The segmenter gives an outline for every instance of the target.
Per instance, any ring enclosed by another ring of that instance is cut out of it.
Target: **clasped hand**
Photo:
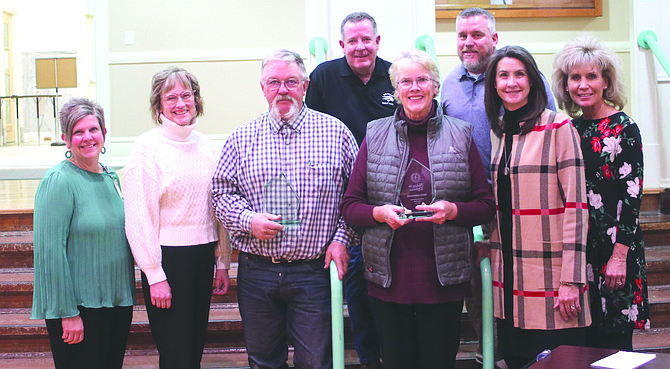
[[[253,236],[261,240],[269,240],[275,237],[284,227],[275,221],[280,220],[281,216],[271,214],[267,213],[258,213],[252,218],[251,223],[251,232]]]
[[[394,230],[415,220],[418,221],[426,221],[433,222],[437,224],[441,224],[448,220],[452,220],[456,217],[458,210],[456,205],[447,201],[442,200],[428,205],[417,205],[416,210],[433,212],[434,214],[428,217],[402,219],[398,216],[406,211],[406,209],[400,206],[388,204],[373,208],[373,216],[376,221],[387,224]]]
[[[429,217],[416,218],[417,221],[428,221],[433,222],[437,224],[441,224],[448,220],[452,220],[456,218],[458,211],[457,206],[453,203],[446,201],[442,200],[436,202],[429,205],[417,205],[416,208],[418,210],[425,211],[429,211],[435,213]]]

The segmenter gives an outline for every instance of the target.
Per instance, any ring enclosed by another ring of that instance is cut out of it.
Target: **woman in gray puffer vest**
[[[425,52],[413,50],[402,53],[390,68],[390,77],[401,105],[393,116],[370,122],[340,209],[346,222],[363,229],[363,251],[368,290],[373,301],[382,340],[382,357],[385,368],[453,368],[460,340],[460,322],[463,300],[470,292],[470,255],[472,244],[472,227],[492,220],[496,208],[478,151],[472,139],[472,128],[468,123],[443,115],[435,98],[439,89],[439,74],[435,64]]]

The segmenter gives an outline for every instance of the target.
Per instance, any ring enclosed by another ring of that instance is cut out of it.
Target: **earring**
[[[105,146],[104,145],[101,151],[101,154],[105,154],[106,152],[107,151]]]
[[[72,156],[73,155],[71,150],[67,150],[65,153],[65,157],[66,159],[70,159]]]

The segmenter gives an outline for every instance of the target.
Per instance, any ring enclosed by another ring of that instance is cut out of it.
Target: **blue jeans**
[[[345,292],[352,331],[354,346],[358,355],[361,364],[367,364],[379,362],[380,358],[380,342],[374,310],[367,289],[367,282],[364,276],[364,262],[361,245],[357,245],[350,248],[350,260],[345,278]]]
[[[309,263],[297,264],[274,264],[269,261],[257,260],[245,253],[240,253],[238,260],[238,300],[243,326],[250,368],[287,368],[288,351],[287,340],[294,346],[294,368],[332,368],[330,285],[329,269],[324,269],[323,257]]]

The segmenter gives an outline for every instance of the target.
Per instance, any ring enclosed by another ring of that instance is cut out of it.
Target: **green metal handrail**
[[[426,52],[430,56],[433,61],[438,67],[438,73],[439,71],[439,65],[436,54],[434,41],[432,37],[424,34],[418,37],[415,42],[415,48]]]
[[[644,49],[649,49],[653,52],[657,59],[659,63],[663,68],[668,76],[670,76],[670,62],[663,52],[659,46],[657,42],[657,36],[653,31],[649,30],[644,30],[639,33],[638,38],[638,45]]]
[[[331,260],[330,266],[331,296],[331,308],[332,330],[332,343],[333,365],[333,369],[344,369],[344,329],[343,306],[343,284],[338,275],[338,270],[336,266],[335,261]]]
[[[483,365],[483,369],[494,369],[495,362],[494,353],[493,317],[493,301],[492,280],[491,263],[489,257],[484,257],[479,261],[480,266],[482,283],[482,343]],[[481,226],[477,226],[473,228],[473,236],[474,242],[478,242],[483,241],[483,232]]]
[[[325,61],[326,59],[326,55],[328,48],[327,42],[324,38],[320,37],[314,37],[309,43],[308,47],[311,54],[314,55],[317,65]]]

